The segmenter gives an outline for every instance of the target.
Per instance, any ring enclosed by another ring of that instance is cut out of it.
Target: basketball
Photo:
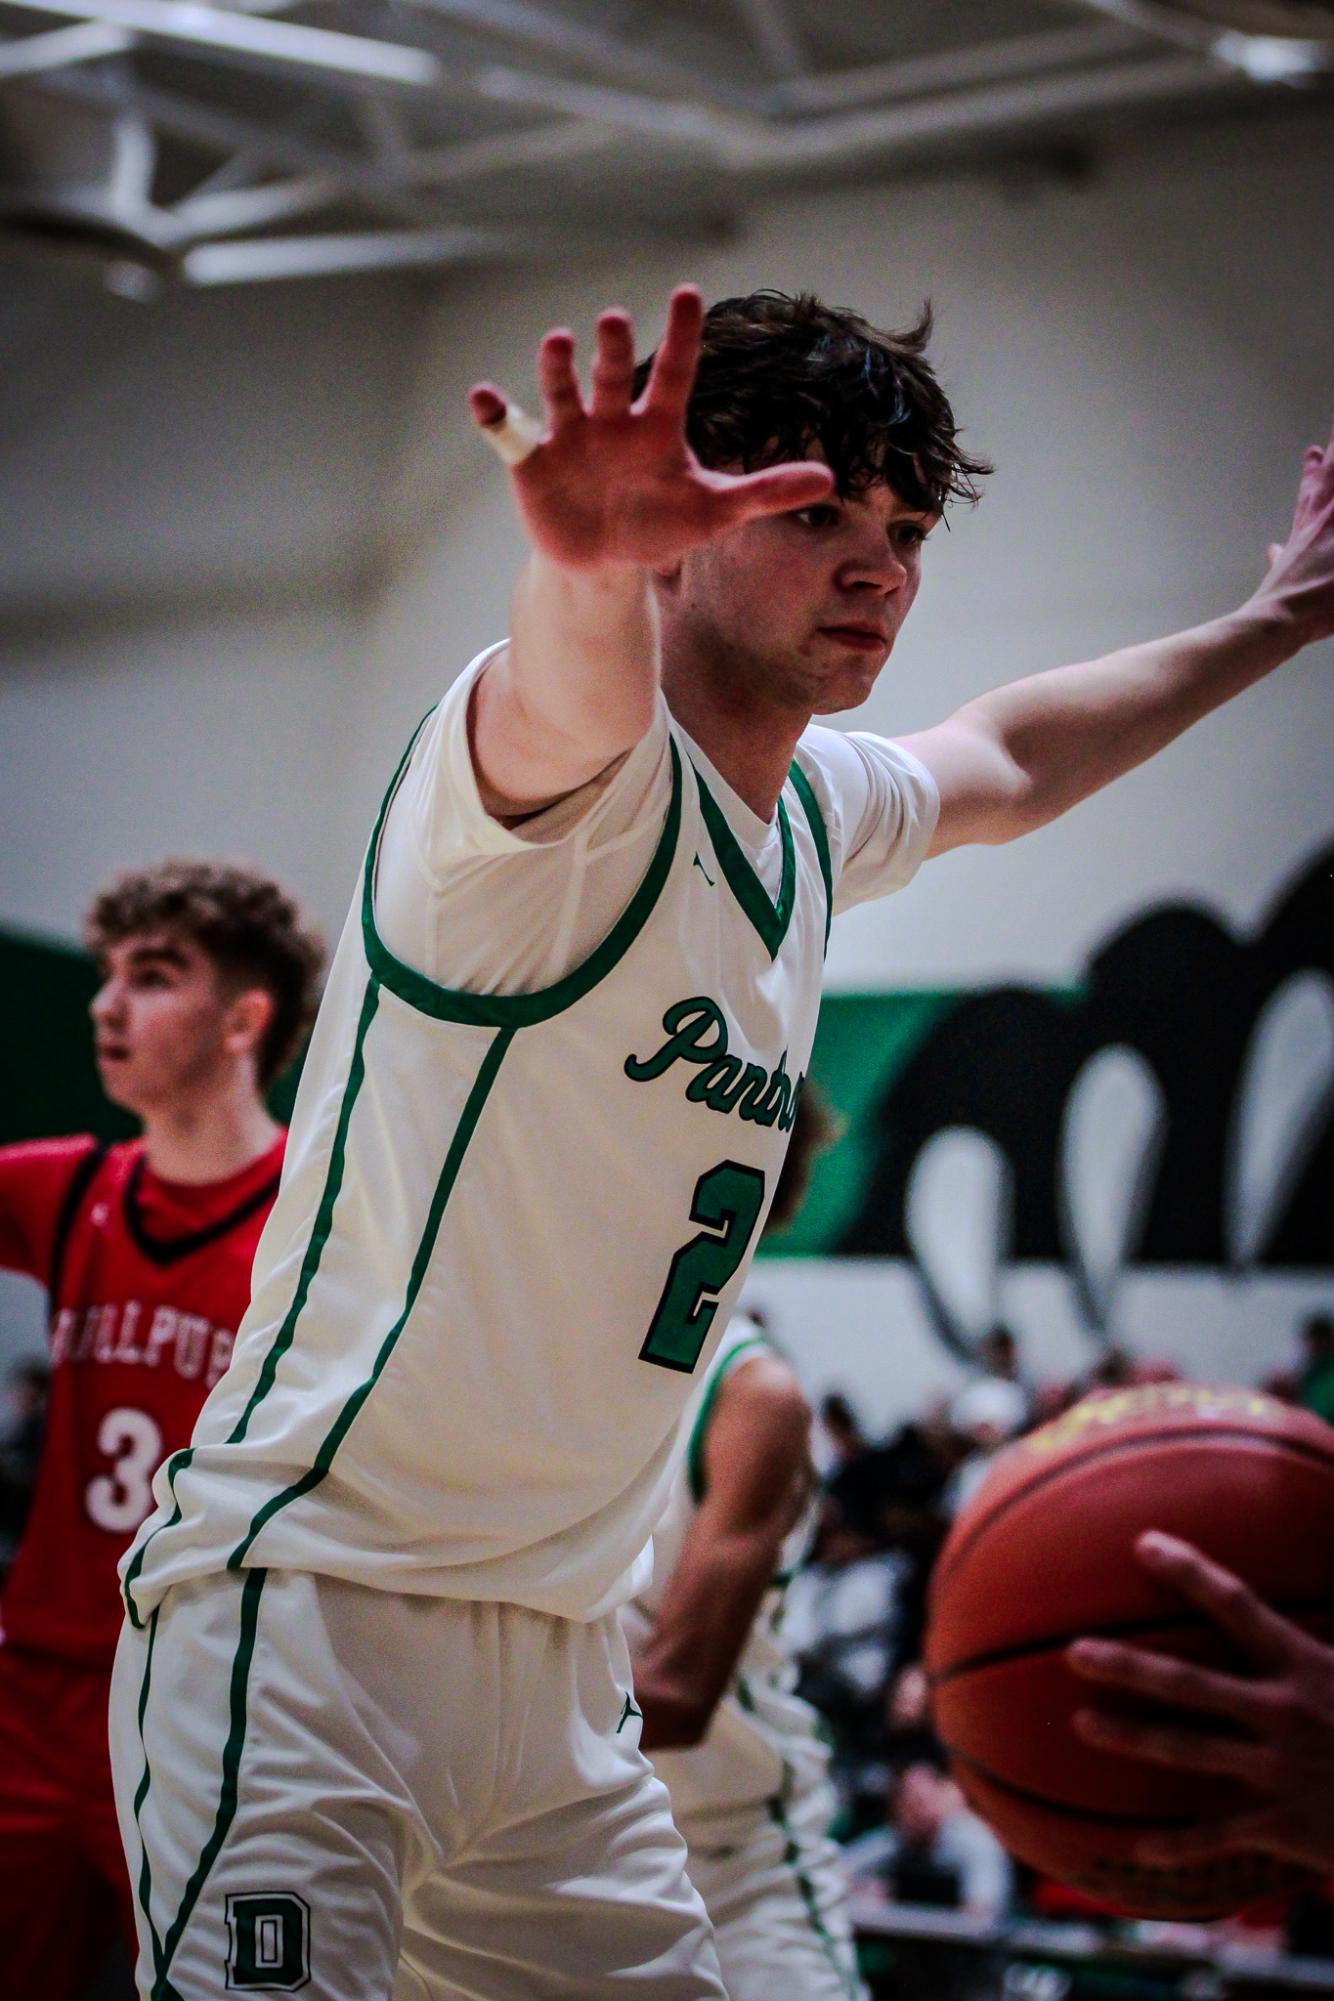
[[[1136,1861],[1135,1844],[1149,1833],[1244,1809],[1252,1797],[1236,1780],[1180,1774],[1088,1745],[1073,1729],[1074,1712],[1108,1698],[1068,1669],[1063,1650],[1078,1636],[1110,1637],[1226,1671],[1248,1672],[1236,1646],[1199,1612],[1154,1580],[1133,1554],[1136,1535],[1152,1527],[1183,1538],[1242,1578],[1266,1601],[1324,1640],[1334,1633],[1334,1428],[1265,1394],[1172,1382],[1090,1397],[1006,1450],[951,1529],[933,1579],[926,1652],[935,1724],[967,1800],[1016,1856],[1050,1876],[1135,1916],[1216,1917],[1301,1880],[1300,1873],[1272,1856],[1237,1854],[1204,1866],[1153,1868]]]

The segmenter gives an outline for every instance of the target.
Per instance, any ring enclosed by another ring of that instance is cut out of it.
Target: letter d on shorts
[[[229,1991],[292,1992],[306,1985],[310,1978],[310,1912],[305,1902],[292,1892],[228,1894],[226,1905],[229,1945],[226,1986]]]

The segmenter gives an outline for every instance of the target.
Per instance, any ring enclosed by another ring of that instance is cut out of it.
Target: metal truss
[[[720,0],[708,38],[667,0],[592,9],[580,0],[236,0],[0,0],[0,249],[41,239],[97,259],[108,284],[139,297],[168,282],[211,286],[350,271],[561,257],[582,249],[715,232],[761,187],[874,170],[939,149],[1070,128],[1107,111],[1314,81],[1334,65],[1330,42],[1247,34],[1158,0],[1053,0],[1050,29],[967,41],[965,8],[950,10],[961,39],[927,53],[895,54],[891,3],[867,12],[863,60],[831,64],[820,52],[819,12],[796,0]],[[61,115],[105,121],[105,172],[75,174],[61,154]]]

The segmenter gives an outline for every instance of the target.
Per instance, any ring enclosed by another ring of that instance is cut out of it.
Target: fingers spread
[[[1161,1654],[1111,1641],[1088,1639],[1075,1642],[1065,1654],[1069,1666],[1084,1679],[1119,1688],[1184,1709],[1198,1710],[1256,1727],[1268,1705],[1264,1692],[1254,1683]]]
[[[1099,1709],[1086,1709],[1076,1712],[1072,1723],[1077,1734],[1093,1746],[1124,1756],[1186,1772],[1230,1776],[1261,1787],[1272,1774],[1272,1755],[1263,1747],[1234,1738],[1137,1722]]]
[[[702,297],[695,286],[677,288],[670,299],[666,329],[656,352],[642,400],[642,407],[659,413],[683,416],[693,382],[698,360],[703,313]]]
[[[1289,1656],[1295,1629],[1278,1614],[1266,1607],[1238,1577],[1185,1542],[1151,1530],[1137,1538],[1136,1553],[1141,1562],[1161,1580],[1204,1612],[1258,1661],[1277,1665]]]
[[[629,315],[619,309],[610,309],[601,315],[597,324],[596,350],[592,370],[591,414],[596,417],[613,417],[625,414],[630,408],[632,385],[635,363],[633,326]]]
[[[574,337],[567,329],[556,329],[546,335],[539,347],[538,364],[538,379],[549,423],[554,434],[569,425],[584,413],[574,364]]]

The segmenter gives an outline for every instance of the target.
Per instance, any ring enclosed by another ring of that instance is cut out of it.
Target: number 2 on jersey
[[[676,1251],[655,1313],[638,1358],[687,1373],[693,1370],[718,1308],[718,1296],[742,1264],[763,1205],[766,1179],[761,1171],[727,1159],[702,1175],[696,1185],[690,1215],[692,1221],[708,1226]]]

